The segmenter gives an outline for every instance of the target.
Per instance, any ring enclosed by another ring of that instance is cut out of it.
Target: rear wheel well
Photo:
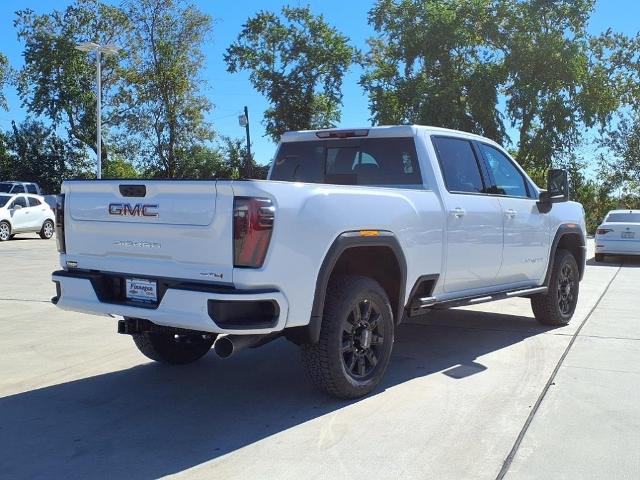
[[[329,249],[324,259],[317,278],[316,287],[309,324],[305,326],[285,328],[284,334],[287,338],[297,344],[309,343],[313,344],[318,342],[320,335],[325,300],[328,288],[331,282],[341,275],[352,275],[370,278],[380,285],[388,297],[392,307],[396,324],[400,322],[404,311],[404,299],[407,267],[405,258],[401,247],[394,235],[390,232],[380,230],[379,235],[371,236],[362,236],[357,232],[346,232],[337,237]]]
[[[360,247],[351,247],[344,250],[336,262],[329,278],[329,285],[338,277],[344,275],[355,275],[370,278],[377,282],[383,289],[387,295],[391,304],[393,313],[397,317],[403,299],[400,298],[403,285],[402,273],[398,259],[392,249],[386,246],[362,246]],[[395,323],[399,322],[401,318],[395,318]]]

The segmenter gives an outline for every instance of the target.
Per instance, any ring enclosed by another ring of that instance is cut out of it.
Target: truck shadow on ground
[[[152,363],[17,394],[0,399],[0,468],[5,478],[155,478],[185,470],[359,401],[338,401],[321,395],[305,382],[296,347],[281,339],[259,349],[251,350],[224,361],[209,355],[199,363],[186,367],[164,367]],[[393,359],[378,394],[388,388],[419,377],[443,374],[461,380],[486,368],[476,361],[481,356],[551,330],[537,325],[533,318],[465,310],[434,312],[416,322],[399,327]]]

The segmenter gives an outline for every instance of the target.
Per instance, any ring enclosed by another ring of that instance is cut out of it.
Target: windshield
[[[8,195],[0,195],[0,208],[4,207],[7,203],[11,200],[12,196]]]
[[[625,212],[621,213],[610,213],[607,218],[605,222],[620,223],[640,223],[640,213],[630,212]]]
[[[10,192],[13,185],[14,184],[8,183],[0,182],[0,193],[8,193]]]

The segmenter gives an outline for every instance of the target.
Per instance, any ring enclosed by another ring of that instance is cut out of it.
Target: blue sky
[[[230,1],[194,0],[199,8],[214,18],[213,35],[204,47],[206,61],[203,76],[207,83],[203,93],[216,105],[207,118],[220,134],[235,137],[243,137],[244,131],[238,124],[237,116],[246,104],[250,109],[252,142],[255,156],[260,163],[269,162],[276,146],[264,134],[261,117],[268,105],[264,98],[253,90],[246,73],[227,74],[222,57],[226,48],[236,37],[245,21],[259,9],[278,10],[284,5],[303,6],[309,3],[314,13],[323,14],[329,23],[348,36],[356,47],[364,48],[366,39],[374,33],[367,23],[367,14],[374,0],[327,0],[311,2],[293,0],[289,1],[268,0],[262,1]],[[0,2],[0,50],[8,56],[13,67],[18,68],[22,65],[22,45],[17,39],[13,26],[14,12],[19,9],[30,8],[39,13],[63,8],[70,2],[61,0],[5,1]],[[634,35],[640,30],[640,2],[636,0],[598,0],[589,28],[592,33],[599,33],[610,27],[619,32]],[[369,113],[367,100],[357,82],[361,72],[358,67],[353,67],[345,78],[341,126],[355,127],[369,124]],[[0,110],[0,128],[5,129],[10,127],[11,120],[22,121],[26,115],[13,88],[8,86],[5,90],[10,108],[8,112]]]

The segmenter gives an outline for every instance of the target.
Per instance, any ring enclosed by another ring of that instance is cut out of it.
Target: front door
[[[26,198],[21,195],[14,199],[10,207],[13,227],[12,228],[13,231],[19,231],[24,230],[29,228],[29,224],[30,218],[28,204]]]
[[[443,196],[447,216],[445,246],[446,252],[444,290],[449,293],[494,286],[502,260],[503,240],[503,227],[502,210],[498,198],[487,194],[487,181],[481,170],[480,161],[470,141],[460,138],[436,136],[432,138],[437,153],[447,192]]]
[[[548,216],[539,211],[532,187],[513,161],[502,151],[491,145],[479,143],[479,149],[482,153],[493,184],[492,188],[498,196],[504,218],[504,246],[502,266],[498,274],[500,283],[537,282],[544,275],[548,261],[550,235],[547,222]]]

